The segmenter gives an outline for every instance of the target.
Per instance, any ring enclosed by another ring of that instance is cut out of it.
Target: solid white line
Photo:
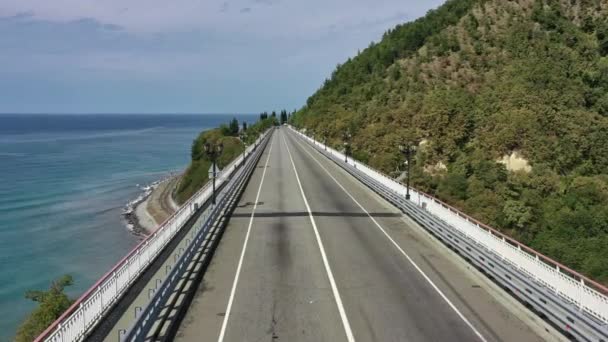
[[[301,143],[295,139],[297,144],[324,170],[345,193],[361,208],[380,230],[399,251],[404,256],[443,299],[456,313],[473,332],[478,336],[481,341],[486,342],[486,340],[483,336],[473,325],[457,308],[438,287],[422,270],[404,250],[398,244],[375,219],[344,187],[306,148],[302,147]]]
[[[314,218],[306,197],[294,162],[289,148],[285,139],[284,135],[281,135],[287,149],[301,193],[303,199],[308,212],[309,216],[316,238],[321,254],[322,258],[330,283],[332,290],[339,312],[347,338],[348,342],[354,342],[355,340],[347,317],[345,311],[331,268],[329,264],[323,244]]]
[[[245,254],[252,226],[254,219],[255,211],[257,207],[262,187],[264,181],[267,168],[273,145],[274,139],[273,139],[270,146],[264,169],[260,183],[257,193],[254,205],[251,215],[246,235],[237,268],[225,314],[219,337],[217,342],[222,342],[224,338],[233,302]]]

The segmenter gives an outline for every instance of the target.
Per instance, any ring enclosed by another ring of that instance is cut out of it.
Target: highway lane
[[[542,339],[518,317],[521,313],[504,307],[485,285],[471,274],[442,247],[435,244],[396,210],[283,127],[276,131],[233,216],[178,335],[178,340],[189,341],[354,341],[538,341]]]
[[[288,158],[286,147],[281,140],[279,134],[275,133],[252,178],[230,222],[208,270],[198,296],[191,307],[177,338],[189,341],[217,341],[224,319],[228,318],[224,341],[251,341],[270,340],[274,336],[286,341],[306,340],[311,341],[340,341],[344,334],[316,242],[307,217],[287,213],[302,213],[306,209],[296,184],[292,181],[294,174]],[[226,317],[227,306],[241,254],[246,240],[247,245],[230,315]],[[256,202],[255,215],[248,240],[247,233],[253,208]]]

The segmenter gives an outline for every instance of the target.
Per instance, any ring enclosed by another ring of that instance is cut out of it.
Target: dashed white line
[[[386,231],[377,221],[344,187],[306,148],[302,147],[302,144],[296,139],[294,139],[299,146],[323,169],[344,192],[360,207],[373,222],[376,226],[412,265],[441,297],[455,312],[470,329],[478,336],[481,341],[485,342],[487,341],[483,336],[463,314],[458,309],[426,274],[422,270],[413,260]],[[284,136],[282,140],[285,140]]]
[[[223,342],[234,299],[235,294],[238,283],[245,254],[252,226],[254,219],[255,211],[257,207],[262,187],[264,181],[267,168],[273,145],[274,139],[272,139],[267,158],[265,164],[264,169],[252,211],[246,235],[237,268],[225,314],[220,333],[218,340],[218,342]]]
[[[285,139],[284,135],[282,135],[283,140],[287,149],[295,174],[298,185],[310,219],[321,254],[322,258],[330,283],[331,287],[338,309],[348,341],[353,342],[355,341],[354,336],[343,305],[340,294],[338,289],[330,266],[326,254],[316,223],[306,197],[294,162],[288,145]]]

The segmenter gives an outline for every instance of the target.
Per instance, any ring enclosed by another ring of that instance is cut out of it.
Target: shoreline
[[[152,233],[172,214],[176,211],[179,207],[173,198],[172,194],[181,177],[182,172],[171,172],[160,179],[140,188],[143,192],[135,199],[126,204],[122,214],[126,222],[126,227],[133,235],[144,237]]]

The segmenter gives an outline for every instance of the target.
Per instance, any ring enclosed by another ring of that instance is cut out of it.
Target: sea
[[[0,341],[11,341],[19,324],[36,305],[23,297],[26,290],[47,290],[51,281],[64,274],[71,274],[75,282],[66,292],[75,299],[126,254],[140,239],[128,230],[122,214],[126,204],[140,195],[142,187],[166,176],[170,173],[183,170],[189,163],[192,142],[201,131],[215,127],[235,117],[241,122],[253,123],[258,117],[252,115],[180,114],[0,114]]]

